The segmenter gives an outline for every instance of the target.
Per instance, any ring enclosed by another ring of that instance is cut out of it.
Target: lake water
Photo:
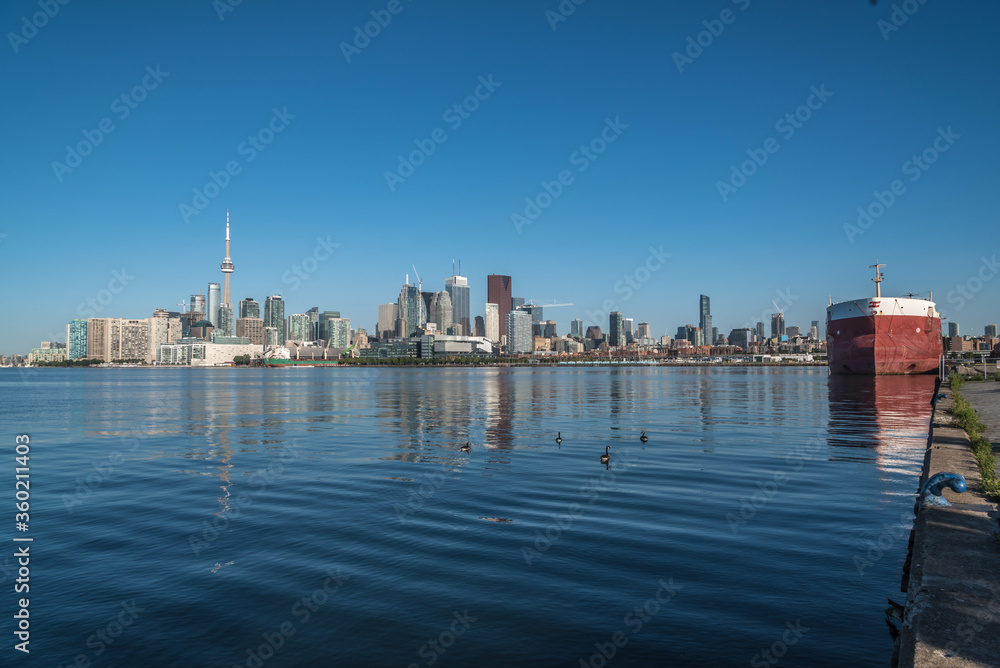
[[[824,368],[622,368],[66,369],[0,370],[0,400],[9,490],[13,493],[15,434],[30,434],[31,516],[28,533],[14,531],[14,502],[8,502],[8,537],[33,536],[30,582],[31,655],[13,651],[13,557],[0,561],[7,647],[0,651],[0,665],[161,666],[391,666],[888,665],[893,645],[882,614],[889,595],[896,601],[930,415],[933,377],[829,378]],[[610,463],[599,461],[610,445]]]

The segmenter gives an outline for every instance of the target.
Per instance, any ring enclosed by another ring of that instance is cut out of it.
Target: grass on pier
[[[971,405],[958,391],[966,381],[961,376],[953,375],[949,378],[954,400],[949,411],[952,415],[956,424],[967,432],[971,442],[972,451],[981,475],[981,482],[980,486],[982,493],[992,500],[1000,500],[1000,485],[996,473],[996,458],[993,453],[991,443],[983,434],[987,427],[979,419],[975,410]]]

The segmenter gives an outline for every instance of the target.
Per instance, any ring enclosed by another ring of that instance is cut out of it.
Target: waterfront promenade
[[[899,666],[944,667],[1000,666],[1000,543],[995,536],[999,528],[997,506],[978,492],[980,477],[965,431],[953,426],[948,409],[953,403],[950,396],[938,404],[933,418],[921,484],[931,475],[944,471],[960,473],[967,479],[968,490],[960,495],[945,487],[944,495],[952,507],[928,507],[921,510],[914,521],[912,553],[907,591],[906,618],[901,632]],[[996,451],[1000,443],[1000,382],[967,382],[961,390],[988,426],[986,434]],[[944,385],[941,392],[951,393]]]

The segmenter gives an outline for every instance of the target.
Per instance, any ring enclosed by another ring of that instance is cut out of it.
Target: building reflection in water
[[[831,461],[875,462],[880,471],[888,473],[920,474],[911,467],[916,449],[925,449],[932,409],[930,402],[934,392],[936,376],[931,375],[909,376],[857,376],[833,375],[828,378],[829,408],[828,441]]]

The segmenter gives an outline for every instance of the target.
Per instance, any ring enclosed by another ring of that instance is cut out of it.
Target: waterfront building
[[[514,354],[533,353],[534,343],[532,332],[531,314],[526,311],[518,309],[510,311],[507,315],[507,340],[508,352]]]
[[[152,317],[149,321],[150,325],[149,329],[150,339],[145,358],[146,363],[154,363],[157,347],[162,344],[175,342],[182,337],[182,322],[180,318],[163,309],[155,309]]]
[[[471,332],[470,325],[470,298],[471,292],[467,278],[456,274],[445,279],[445,288],[448,293],[452,307],[451,321],[455,324],[458,335],[470,336]]]
[[[239,302],[238,318],[260,318],[260,304],[250,297],[247,297]]]
[[[301,342],[312,340],[310,336],[310,325],[309,316],[305,314],[290,314],[288,317],[288,339]]]
[[[279,346],[283,343],[283,327],[275,327],[264,325],[264,345],[271,348]]]
[[[230,304],[225,302],[221,304],[220,303],[218,325],[216,332],[218,334],[226,336],[231,336],[233,331],[233,312]]]
[[[208,283],[207,310],[205,314],[205,319],[211,322],[216,329],[219,323],[218,317],[219,317],[218,311],[221,304],[221,298],[220,285],[217,283]]]
[[[272,345],[280,345],[284,340],[284,331],[285,321],[283,300],[281,295],[273,295],[267,297],[265,301],[263,322],[265,329],[265,342],[267,342],[267,336],[266,332],[267,328],[274,328],[277,332],[276,342]]]
[[[378,306],[378,318],[377,322],[376,335],[379,340],[384,340],[389,338],[394,335],[396,328],[396,322],[398,318],[398,312],[399,308],[397,303],[383,304]]]
[[[427,319],[427,313],[425,303],[418,286],[407,283],[402,287],[398,300],[398,317],[396,321],[400,323],[396,330],[403,332],[402,336],[407,337],[416,334],[418,329],[425,327]]]
[[[609,316],[609,330],[607,339],[609,347],[622,347],[625,343],[622,312],[618,311],[612,311]]]
[[[330,321],[341,318],[341,313],[338,311],[324,311],[318,314],[318,319],[317,340],[327,341],[331,338],[330,327]]]
[[[486,302],[485,307],[485,315],[484,319],[485,331],[485,337],[494,343],[499,343],[500,339],[499,312],[498,304]]]
[[[712,342],[714,342],[713,332],[712,317],[710,311],[710,298],[705,295],[700,295],[699,300],[699,327],[705,336],[712,337]]]
[[[108,362],[116,360],[146,360],[150,342],[150,323],[149,319],[137,320],[114,318],[92,318],[87,320],[87,357]]]
[[[997,325],[995,324],[985,325],[984,332],[984,336],[993,339],[997,338]]]
[[[785,329],[785,321],[783,311],[775,314],[771,314],[771,338],[779,338],[786,334]]]
[[[65,362],[68,358],[68,348],[48,341],[42,341],[39,348],[34,349],[29,353],[27,362],[30,366],[42,362]]]
[[[487,276],[487,302],[498,305],[499,338],[507,335],[507,316],[511,311],[513,302],[512,291],[512,278],[509,276],[492,274]]]
[[[327,337],[324,341],[326,346],[331,348],[344,349],[348,348],[350,344],[350,318],[331,318],[327,320]]]
[[[86,357],[87,353],[87,319],[75,319],[67,324],[67,359],[72,360]]]
[[[959,323],[955,322],[948,322],[948,337],[960,337],[959,328]]]
[[[245,318],[239,318],[235,320],[235,335],[238,337],[243,337],[247,338],[250,344],[261,346],[264,344],[264,331],[263,320],[258,317],[247,317]]]
[[[571,321],[570,334],[571,337],[580,338],[582,339],[584,334],[583,323],[582,319],[574,319]]]

